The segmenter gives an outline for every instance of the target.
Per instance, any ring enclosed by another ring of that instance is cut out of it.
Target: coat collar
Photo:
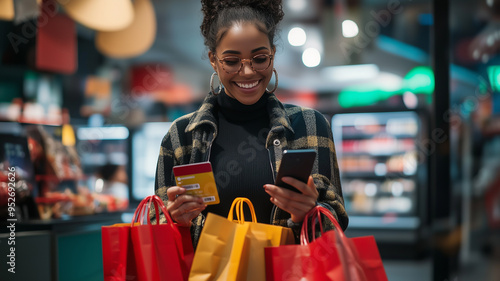
[[[209,93],[205,98],[201,106],[198,110],[193,113],[193,116],[185,130],[186,133],[190,132],[202,125],[205,124],[211,125],[216,132],[217,128],[217,122],[214,114],[217,104],[217,96]],[[271,131],[272,131],[280,127],[287,129],[293,133],[294,133],[291,123],[286,113],[284,106],[277,98],[273,93],[267,93],[268,97],[268,103],[267,108],[269,115],[271,127]]]
[[[215,131],[217,128],[217,123],[214,112],[217,102],[217,96],[209,93],[205,98],[201,106],[198,110],[193,113],[193,116],[185,130],[186,133],[193,131],[196,128],[204,124],[208,124],[214,127]]]
[[[273,93],[268,93],[268,110],[270,121],[271,126],[271,130],[277,127],[283,127],[294,133],[291,123],[286,113],[284,106],[277,98]]]

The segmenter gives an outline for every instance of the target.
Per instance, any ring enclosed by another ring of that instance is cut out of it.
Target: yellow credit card
[[[196,163],[176,166],[172,167],[177,186],[183,186],[186,190],[186,194],[188,194],[203,198],[204,203],[208,205],[218,204],[220,202],[216,185],[210,161],[209,162]]]

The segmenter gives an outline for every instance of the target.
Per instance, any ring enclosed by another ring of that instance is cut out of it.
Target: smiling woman
[[[157,167],[155,191],[165,202],[172,217],[178,224],[191,226],[193,243],[196,247],[208,211],[226,217],[234,199],[238,197],[248,198],[254,204],[257,222],[292,227],[297,239],[305,214],[318,204],[329,209],[345,230],[348,220],[344,206],[331,128],[325,118],[319,111],[288,104],[282,104],[273,93],[277,89],[278,71],[273,67],[276,49],[274,40],[278,25],[284,16],[281,1],[272,0],[264,1],[260,0],[224,1],[202,0],[202,9],[204,16],[201,29],[210,62],[214,72],[210,80],[211,90],[198,110],[175,120],[162,142]],[[186,189],[176,185],[172,172],[174,166],[207,161],[211,162],[220,200],[219,204],[206,205],[201,198],[186,194]],[[284,149],[313,149],[318,152],[307,184],[286,176],[283,181],[295,187],[299,193],[275,185],[275,179]],[[274,74],[276,81],[272,90],[266,89]],[[219,81],[217,90],[213,85],[216,76]],[[334,227],[326,222],[327,227]]]
[[[242,104],[249,105],[253,104],[259,100],[265,92],[272,75],[272,68],[273,64],[272,60],[275,50],[271,45],[266,34],[262,33],[254,24],[248,23],[244,23],[234,26],[226,31],[225,35],[220,41],[215,52],[209,51],[210,62],[215,71],[218,75],[227,95],[237,100]]]

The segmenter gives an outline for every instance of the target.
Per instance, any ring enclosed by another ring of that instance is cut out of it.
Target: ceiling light
[[[289,0],[288,3],[289,8],[293,11],[295,12],[299,12],[305,10],[307,4],[306,0]]]
[[[362,64],[358,65],[347,65],[326,67],[322,69],[321,74],[327,79],[337,81],[348,81],[355,80],[374,79],[379,75],[380,71],[377,65],[373,64]]]
[[[301,46],[305,44],[306,40],[306,35],[305,30],[299,27],[295,27],[291,29],[288,34],[288,39],[289,43],[293,46]]]
[[[79,140],[126,140],[129,136],[129,131],[126,127],[122,126],[111,126],[107,127],[82,127],[77,129],[77,135]]]
[[[350,20],[344,20],[342,23],[342,33],[344,37],[349,38],[355,37],[357,34],[358,36],[359,30],[358,26],[354,21]]]
[[[302,55],[302,60],[305,66],[310,67],[315,67],[319,65],[321,60],[321,55],[319,51],[317,49],[313,48],[309,48],[305,50]]]

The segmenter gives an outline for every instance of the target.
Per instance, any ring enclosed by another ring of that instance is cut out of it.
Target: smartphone
[[[292,190],[296,192],[301,192],[294,187],[283,182],[282,178],[287,176],[292,177],[301,181],[307,183],[309,177],[311,173],[316,156],[317,152],[313,149],[300,149],[298,150],[284,150],[283,153],[281,163],[276,178],[275,185]]]

